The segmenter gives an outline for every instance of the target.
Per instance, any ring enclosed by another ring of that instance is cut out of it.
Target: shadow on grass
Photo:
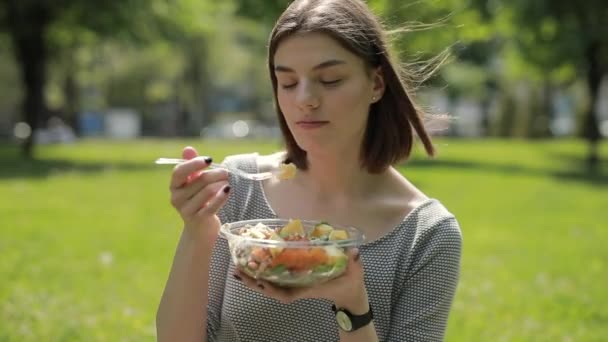
[[[553,177],[559,180],[567,182],[587,183],[596,186],[604,187],[608,185],[608,160],[604,157],[596,172],[589,171],[586,167],[585,157],[574,153],[554,152],[548,152],[549,158],[559,161],[554,166],[540,167],[531,167],[519,164],[504,164],[465,160],[435,159],[422,159],[414,158],[399,167],[402,168],[422,169],[427,168],[469,170],[474,170],[496,174],[513,175],[522,175],[540,177]],[[23,178],[43,178],[53,174],[68,172],[87,173],[92,173],[110,171],[150,171],[158,168],[153,164],[132,162],[126,161],[80,161],[72,159],[51,159],[25,160],[20,157],[16,148],[11,146],[0,145],[0,179]]]
[[[562,168],[532,168],[524,165],[487,163],[473,161],[441,159],[437,160],[427,159],[413,159],[401,167],[416,169],[421,168],[435,168],[485,171],[496,174],[513,175],[521,175],[543,177],[553,177],[562,181],[584,183],[603,187],[608,186],[608,161],[605,161],[599,166],[597,171],[592,171],[586,168],[585,159],[575,155],[570,155],[568,160],[564,155],[559,158],[564,162]]]
[[[50,175],[54,174],[71,172],[84,173],[91,173],[111,171],[131,171],[152,170],[155,166],[128,162],[107,162],[85,161],[63,160],[59,159],[57,160],[36,160],[26,161],[22,160],[16,161],[11,161],[9,165],[2,165],[0,168],[0,179],[21,178],[44,178]]]
[[[69,159],[40,159],[24,160],[13,148],[0,147],[0,179],[37,178],[44,178],[50,175],[70,172],[85,173],[96,173],[110,171],[133,171],[150,170],[154,169],[154,165],[124,161],[81,161]]]
[[[594,172],[587,167],[587,157],[573,153],[559,152],[548,152],[550,157],[561,161],[562,165],[572,167],[570,168],[579,167],[574,170],[561,170],[553,172],[553,176],[565,181],[587,182],[595,185],[604,186],[608,186],[608,160],[604,155],[600,160],[599,164]]]

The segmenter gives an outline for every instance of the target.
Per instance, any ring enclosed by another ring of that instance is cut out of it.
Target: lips
[[[297,126],[304,129],[313,129],[322,127],[330,123],[328,122],[330,121],[299,121],[295,123],[297,124]]]

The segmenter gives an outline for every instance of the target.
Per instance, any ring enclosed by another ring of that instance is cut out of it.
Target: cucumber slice
[[[287,270],[286,266],[282,264],[280,264],[272,268],[266,270],[267,274],[272,275],[276,275],[281,274]]]
[[[346,267],[348,263],[348,257],[343,257],[345,258],[338,258],[333,267],[335,272],[339,272],[343,271]]]
[[[329,265],[325,264],[323,265],[319,265],[314,267],[313,270],[314,273],[326,273],[332,270],[334,267],[333,265]]]

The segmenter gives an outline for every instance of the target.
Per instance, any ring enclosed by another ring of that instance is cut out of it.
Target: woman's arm
[[[340,342],[371,342],[378,341],[377,333],[374,324],[373,319],[369,324],[352,332],[346,332],[339,328]],[[362,315],[370,311],[368,296],[364,285],[362,290],[363,296],[358,300],[351,301],[347,303],[336,302],[335,304],[337,307],[346,309],[354,315]]]
[[[459,279],[462,239],[460,228],[457,222],[453,217],[441,221],[428,229],[424,230],[417,238],[412,252],[415,259],[413,265],[409,270],[402,290],[398,298],[392,307],[390,328],[387,341],[442,341],[444,337],[448,316]]]
[[[161,299],[157,315],[157,341],[206,341],[207,337],[206,324],[207,318],[209,266],[212,252],[207,242],[184,231],[181,236],[167,283]]]
[[[378,341],[377,333],[376,332],[373,321],[366,326],[359,329],[353,332],[346,332],[340,329],[340,342],[371,342]]]
[[[209,274],[213,247],[217,238],[221,222],[217,214],[220,209],[227,201],[230,188],[228,184],[228,174],[222,170],[204,170],[211,162],[211,158],[195,158],[198,154],[192,147],[186,147],[183,152],[183,158],[189,160],[175,167],[171,180],[171,203],[179,213],[185,225],[175,255],[167,283],[160,302],[157,314],[157,341],[207,341]]]

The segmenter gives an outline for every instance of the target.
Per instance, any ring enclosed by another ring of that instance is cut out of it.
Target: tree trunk
[[[548,71],[545,70],[543,80],[538,88],[535,82],[532,89],[530,90],[532,94],[529,98],[528,109],[529,113],[528,114],[525,133],[527,138],[534,139],[541,139],[551,136],[550,126],[552,115],[552,85],[548,75]]]
[[[500,137],[513,137],[514,128],[516,112],[517,110],[516,105],[516,101],[513,94],[506,90],[501,95],[500,111],[500,115],[498,123],[498,130],[497,135]]]
[[[184,78],[191,88],[192,93],[193,107],[190,111],[189,115],[194,115],[188,119],[191,124],[187,133],[188,136],[199,135],[201,129],[208,125],[212,120],[210,102],[210,97],[209,93],[211,89],[209,82],[210,77],[206,65],[209,53],[206,42],[204,37],[200,36],[189,40],[185,50],[187,57],[187,61],[188,65],[185,73]]]
[[[586,52],[586,56],[588,65],[588,72],[587,79],[590,96],[590,103],[584,119],[584,129],[583,131],[585,139],[589,142],[589,152],[587,160],[588,166],[590,171],[595,171],[599,164],[599,160],[598,147],[601,136],[596,108],[597,106],[600,85],[602,77],[602,71],[600,63],[600,42],[594,41],[589,44]]]
[[[31,128],[31,133],[22,146],[22,153],[25,158],[33,158],[34,133],[40,128],[46,107],[44,96],[44,89],[46,78],[46,67],[47,53],[45,43],[45,32],[50,20],[50,12],[40,4],[16,0],[10,0],[7,7],[10,33],[17,59],[20,67],[22,83],[25,91],[22,108],[22,113],[24,120]]]
[[[491,130],[490,113],[492,102],[496,97],[495,93],[496,91],[496,86],[493,80],[487,80],[484,84],[485,95],[482,100],[481,103],[482,110],[481,115],[481,128],[482,132],[481,135],[485,137],[489,136],[491,134]]]
[[[63,87],[65,99],[64,111],[66,116],[66,119],[77,135],[81,135],[79,124],[79,91],[75,76],[76,71],[75,62],[73,58],[74,49],[70,49],[69,54],[69,64],[67,67]]]

